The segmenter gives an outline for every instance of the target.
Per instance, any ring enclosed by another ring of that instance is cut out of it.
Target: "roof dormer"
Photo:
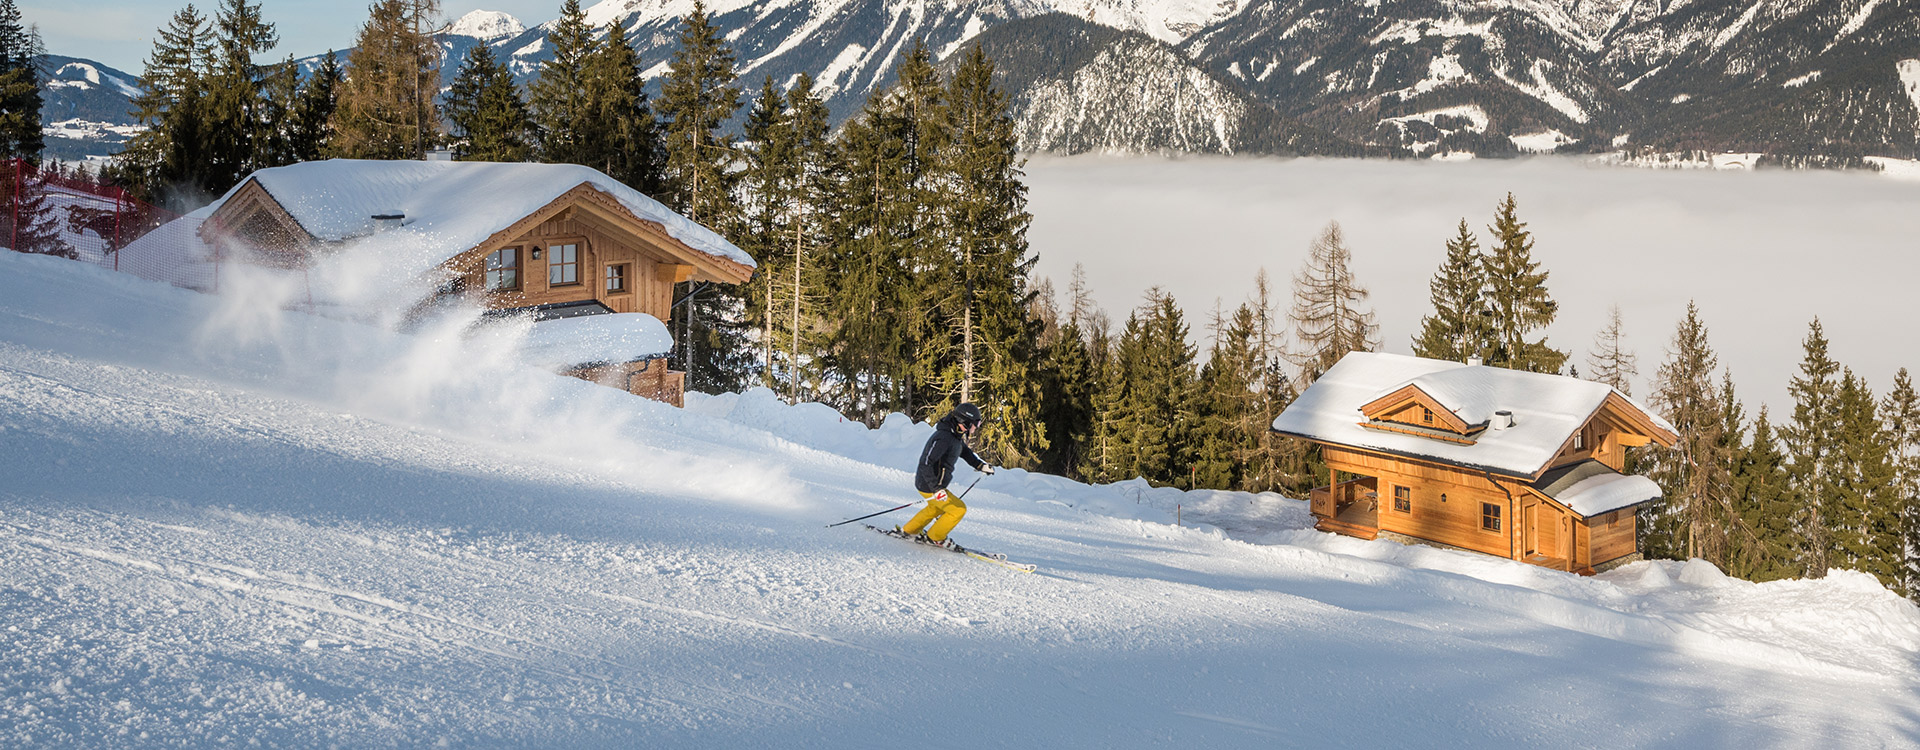
[[[1463,444],[1472,444],[1479,433],[1488,426],[1486,421],[1470,422],[1463,418],[1457,409],[1446,404],[1416,383],[1410,383],[1373,400],[1361,407],[1361,413],[1369,419],[1360,426],[1374,429],[1398,432]]]

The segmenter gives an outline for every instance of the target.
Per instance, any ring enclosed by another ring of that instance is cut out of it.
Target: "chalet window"
[[[490,291],[516,290],[520,286],[518,272],[518,247],[510,247],[498,250],[487,256],[485,267],[485,288]]]
[[[1573,447],[1576,451],[1585,449],[1584,433],[1578,433],[1574,436]]]
[[[607,265],[605,279],[605,291],[612,293],[619,293],[628,291],[627,283],[628,265],[624,264]]]
[[[1432,424],[1434,421],[1434,413],[1430,408],[1422,407],[1422,419],[1424,424]]]
[[[1501,531],[1501,506],[1493,503],[1482,503],[1482,529],[1489,531]]]
[[[580,282],[579,275],[578,244],[562,244],[549,246],[548,268],[550,285],[559,285],[576,284]]]
[[[1397,512],[1406,513],[1410,513],[1411,507],[1411,488],[1400,486],[1393,486],[1393,494],[1392,507]]]

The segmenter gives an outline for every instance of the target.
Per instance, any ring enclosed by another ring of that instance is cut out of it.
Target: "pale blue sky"
[[[50,53],[91,59],[134,75],[140,74],[156,33],[174,13],[188,4],[185,0],[16,0],[24,23],[37,25]],[[275,60],[290,54],[298,58],[350,46],[365,18],[369,2],[362,0],[261,0],[263,15],[279,30],[280,44],[268,55]],[[562,0],[442,0],[442,13],[450,20],[476,9],[505,11],[531,27],[556,17]],[[210,17],[221,0],[197,0],[192,4]],[[582,0],[583,8],[593,5],[595,0]]]

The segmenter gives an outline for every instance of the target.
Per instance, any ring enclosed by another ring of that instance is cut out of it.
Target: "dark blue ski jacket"
[[[937,422],[934,435],[927,441],[918,463],[915,476],[915,488],[922,493],[933,493],[948,486],[951,481],[956,460],[964,458],[970,466],[978,470],[985,466],[985,462],[968,446],[957,430],[958,420],[951,414]]]

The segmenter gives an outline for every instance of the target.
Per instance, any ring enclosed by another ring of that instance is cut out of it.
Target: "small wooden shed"
[[[1490,554],[1588,575],[1639,558],[1634,508],[1662,497],[1659,487],[1648,478],[1624,474],[1626,448],[1654,443],[1671,447],[1678,439],[1671,425],[1610,386],[1574,378],[1389,354],[1356,352],[1346,356],[1297,398],[1272,424],[1276,432],[1318,443],[1330,471],[1328,485],[1312,490],[1311,510],[1319,529],[1366,539],[1381,537]]]
[[[390,261],[393,273],[429,276],[443,294],[474,294],[493,310],[525,312],[543,321],[586,315],[634,315],[653,319],[629,325],[593,325],[594,332],[637,331],[639,341],[661,340],[660,346],[640,345],[630,361],[603,360],[562,365],[561,371],[678,405],[683,392],[683,374],[666,368],[671,340],[650,335],[670,318],[676,282],[743,283],[755,272],[752,258],[720,235],[592,168],[568,164],[330,160],[262,170],[251,174],[212,207],[200,231],[202,240],[222,253],[241,252],[280,267],[307,267],[320,255],[358,246]]]

